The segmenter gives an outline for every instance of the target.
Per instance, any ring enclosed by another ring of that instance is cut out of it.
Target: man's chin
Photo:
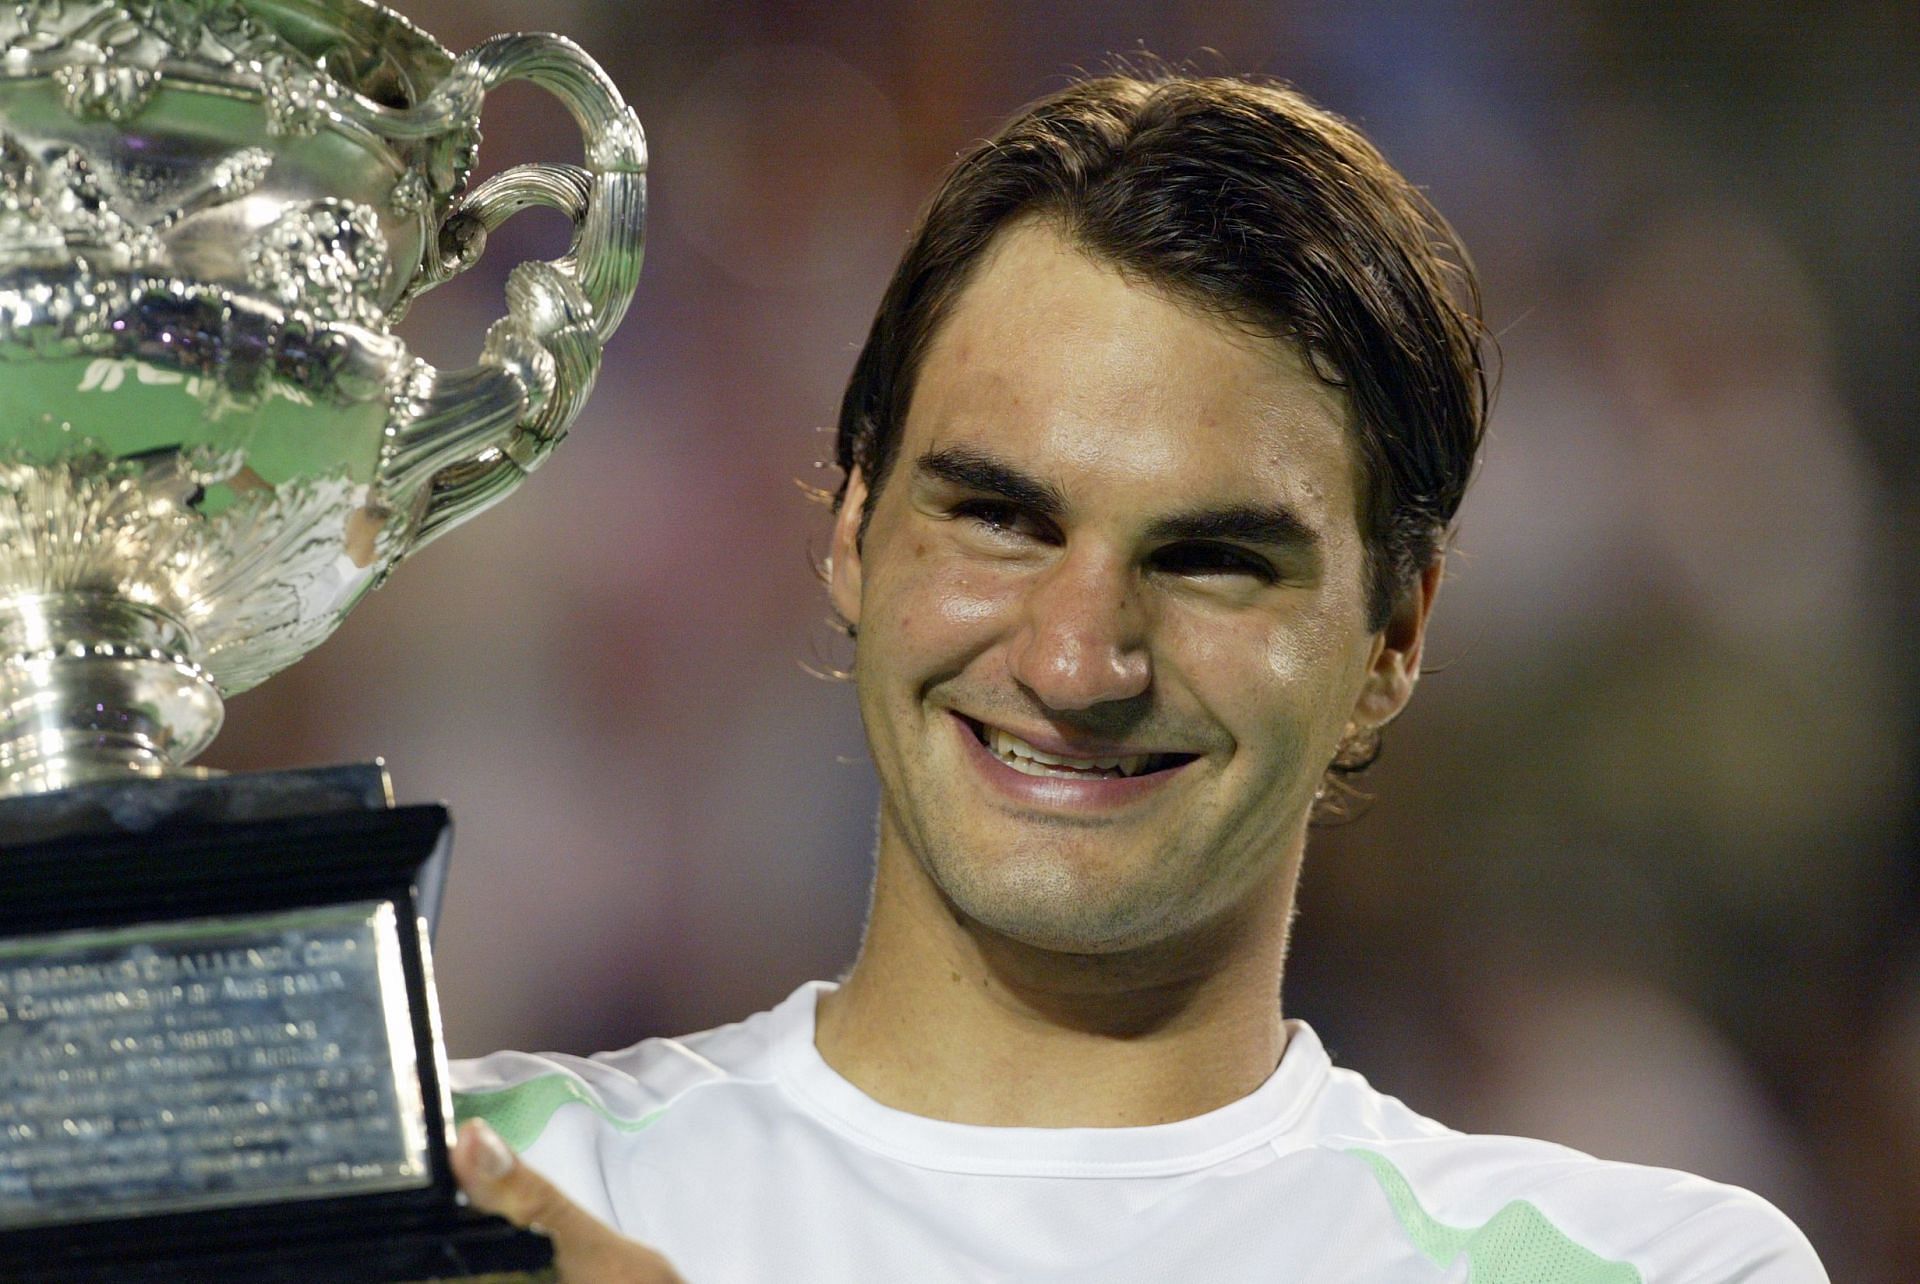
[[[1114,878],[1114,870],[1090,871],[1068,857],[1029,856],[996,869],[939,868],[929,871],[961,923],[1004,942],[1037,951],[1074,955],[1113,955],[1148,947],[1179,933],[1181,927],[1170,890]]]

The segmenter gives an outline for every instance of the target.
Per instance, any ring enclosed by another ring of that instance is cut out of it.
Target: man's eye
[[[1019,535],[1038,535],[1042,533],[1033,516],[1017,505],[1003,501],[985,500],[969,500],[955,505],[952,511],[954,516],[967,520],[992,532]]]
[[[1273,567],[1264,559],[1233,546],[1200,542],[1189,542],[1167,546],[1154,553],[1153,562],[1157,568],[1175,574],[1191,576],[1246,576],[1263,583],[1273,583],[1277,577]]]

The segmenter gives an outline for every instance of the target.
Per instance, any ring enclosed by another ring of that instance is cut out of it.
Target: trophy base
[[[458,1281],[462,1284],[546,1284],[554,1279],[550,1242],[475,1211],[449,1207],[434,1217],[379,1218],[361,1212],[305,1218],[299,1227],[226,1225],[200,1228],[117,1223],[103,1235],[99,1226],[77,1230],[65,1244],[43,1243],[13,1252],[0,1241],[0,1279],[48,1284],[355,1284],[424,1284],[429,1281]]]
[[[383,769],[376,766],[90,785],[0,803],[0,1197],[0,1280],[74,1284],[193,1282],[197,1284],[412,1284],[415,1280],[550,1279],[551,1242],[462,1205],[448,1160],[451,1124],[428,944],[428,918],[451,839],[451,820],[442,806],[392,807]]]

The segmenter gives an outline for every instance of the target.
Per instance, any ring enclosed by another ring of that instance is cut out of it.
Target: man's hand
[[[556,1267],[561,1284],[687,1284],[663,1257],[647,1247],[614,1231],[568,1200],[554,1185],[517,1159],[505,1142],[482,1120],[469,1120],[461,1129],[452,1157],[453,1170],[474,1206],[523,1227],[533,1227],[549,1235],[554,1245]]]

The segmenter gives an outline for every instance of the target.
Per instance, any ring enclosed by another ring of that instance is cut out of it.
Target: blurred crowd
[[[402,0],[409,16],[457,51],[505,29],[559,29],[602,59],[647,126],[653,155],[649,263],[574,436],[518,496],[412,559],[314,656],[229,706],[229,727],[206,761],[233,769],[386,758],[402,798],[448,800],[459,832],[437,963],[448,1040],[457,1055],[510,1046],[586,1051],[734,1019],[850,962],[865,906],[875,793],[849,691],[825,675],[848,659],[813,573],[827,526],[805,488],[825,481],[838,393],[918,204],[952,155],[1022,103],[1120,55],[1280,76],[1361,125],[1454,222],[1477,257],[1504,369],[1484,468],[1461,522],[1421,696],[1391,735],[1358,817],[1320,833],[1308,859],[1285,1003],[1377,1085],[1459,1128],[1548,1136],[1606,1156],[1683,1167],[1759,1189],[1805,1226],[1838,1282],[1901,1284],[1920,1278],[1920,887],[1915,855],[1916,688],[1903,635],[1920,582],[1920,470],[1915,467],[1920,279],[1920,16],[1903,4],[1299,3],[1257,0],[851,3]],[[421,301],[402,332],[430,360],[470,363],[513,261],[558,252],[565,226],[532,212],[500,228],[478,268]],[[488,103],[483,167],[580,155],[571,122],[536,91],[514,87]]]

